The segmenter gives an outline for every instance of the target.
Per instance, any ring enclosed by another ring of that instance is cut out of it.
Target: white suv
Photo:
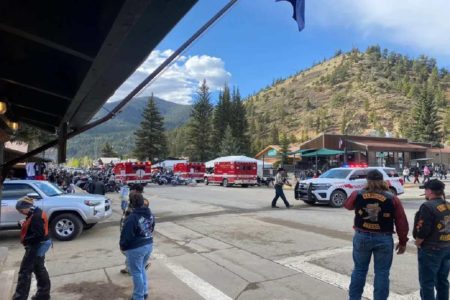
[[[366,185],[367,174],[369,170],[376,169],[380,171],[388,185],[390,190],[394,195],[398,195],[404,193],[403,182],[394,168],[378,167],[369,167],[367,168],[337,168],[331,169],[324,173],[320,177],[301,181],[296,184],[295,191],[295,199],[302,200],[307,204],[322,203],[327,203],[333,207],[342,207],[345,201],[353,191],[360,190]]]

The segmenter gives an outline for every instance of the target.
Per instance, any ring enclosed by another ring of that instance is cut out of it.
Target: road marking
[[[321,259],[339,254],[352,251],[352,247],[342,247],[344,248],[327,249],[315,252],[310,254],[286,258],[276,262],[287,267],[331,285],[332,285],[347,291],[349,287],[351,278],[349,276],[341,274],[317,265],[310,262],[316,260]],[[389,299],[394,300],[416,300],[421,298],[419,292],[415,292],[405,295],[401,295],[391,292],[390,291]],[[364,288],[363,297],[368,299],[372,299],[374,289],[373,285],[366,283]]]
[[[166,256],[160,253],[153,253],[153,258],[164,261],[165,265],[177,278],[183,282],[198,294],[205,300],[233,300],[231,298],[213,286],[182,266],[169,262]]]

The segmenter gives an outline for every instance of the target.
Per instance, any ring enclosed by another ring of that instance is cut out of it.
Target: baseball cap
[[[372,169],[374,170],[370,170],[367,174],[367,180],[383,180],[383,176],[381,172],[376,169]]]
[[[19,199],[16,204],[16,210],[25,209],[31,208],[32,207],[34,203],[33,199],[27,196],[26,196]]]
[[[419,187],[421,189],[428,189],[432,191],[441,192],[439,191],[444,191],[445,187],[445,184],[441,181],[437,179],[433,179],[428,181],[424,184]]]

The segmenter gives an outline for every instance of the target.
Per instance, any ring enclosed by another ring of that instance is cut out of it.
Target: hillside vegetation
[[[141,97],[134,99],[125,108],[123,111],[114,118],[99,126],[69,140],[68,147],[68,157],[81,157],[83,156],[96,157],[100,156],[101,150],[106,143],[109,143],[119,155],[124,156],[131,154],[134,147],[135,138],[134,133],[142,120],[142,113],[147,104],[149,97]],[[191,105],[182,105],[167,101],[154,97],[155,104],[161,114],[164,118],[164,126],[166,130],[171,130],[178,127],[187,122],[189,118],[191,110]],[[103,109],[98,113],[94,119],[100,118],[113,109],[117,103],[106,103]]]
[[[448,106],[450,95],[450,76],[447,70],[438,68],[434,59],[422,55],[414,60],[400,54],[381,49],[377,46],[371,46],[364,52],[355,49],[348,53],[337,52],[335,56],[289,78],[277,80],[272,85],[249,97],[245,102],[253,153],[257,152],[267,145],[278,142],[279,132],[288,135],[293,142],[301,142],[323,132],[352,134],[406,137],[416,140],[424,140],[423,135],[419,135],[414,126],[419,115],[418,103],[423,91],[427,90],[438,113],[439,124],[438,129],[443,142],[448,141],[447,127],[450,126],[450,112]]]

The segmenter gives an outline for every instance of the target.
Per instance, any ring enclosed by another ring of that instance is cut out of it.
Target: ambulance
[[[122,184],[128,184],[126,185],[136,184],[136,183],[145,185],[151,182],[152,175],[151,166],[151,162],[120,162],[115,164],[113,170],[115,177],[116,181]]]
[[[211,183],[215,184],[219,184],[225,187],[229,187],[235,185],[239,185],[243,187],[247,187],[251,185],[257,185],[257,164],[256,160],[242,156],[230,156],[221,158],[214,160],[214,167],[212,172],[205,174],[204,181],[206,185]]]
[[[194,162],[182,162],[180,163],[176,163],[173,168],[173,172],[175,175],[179,175],[181,179],[187,180],[190,179],[197,181],[201,181],[204,179],[204,175],[206,170],[205,165],[204,163]]]

